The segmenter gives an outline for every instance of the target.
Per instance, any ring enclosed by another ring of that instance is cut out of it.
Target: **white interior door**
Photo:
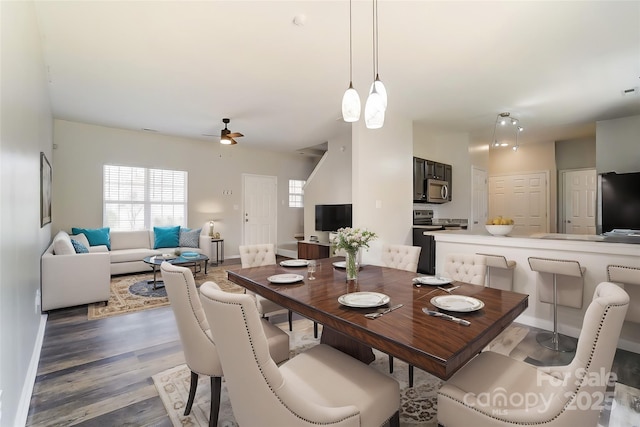
[[[563,200],[561,201],[563,208],[561,223],[562,232],[569,234],[596,234],[596,199],[597,175],[595,169],[567,171],[562,173],[563,189]]]
[[[243,241],[245,245],[268,243],[277,244],[277,177],[256,175],[243,174]]]
[[[482,227],[486,222],[488,213],[487,208],[488,191],[487,190],[487,172],[484,170],[476,167],[472,167],[472,210],[471,227]]]
[[[501,216],[512,218],[515,222],[514,233],[523,234],[544,233],[548,232],[548,183],[546,171],[535,173],[493,176],[489,178],[489,217]]]

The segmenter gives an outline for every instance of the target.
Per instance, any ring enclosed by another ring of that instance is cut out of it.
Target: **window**
[[[187,197],[187,172],[179,171],[108,165],[104,165],[103,176],[103,224],[111,229],[125,231],[132,230],[149,229],[154,226],[177,225],[186,226]]]
[[[303,207],[303,198],[304,192],[303,188],[306,182],[307,181],[301,180],[289,180],[289,207],[299,207],[299,208]]]

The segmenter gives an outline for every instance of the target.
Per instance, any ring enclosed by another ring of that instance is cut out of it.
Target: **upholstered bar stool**
[[[623,284],[626,291],[630,298],[630,304],[626,316],[626,320],[631,322],[640,323],[640,268],[616,265],[607,265],[607,271],[608,281],[616,283]],[[636,285],[634,286],[626,286],[628,285]]]
[[[557,305],[581,309],[583,304],[584,274],[586,268],[581,266],[578,261],[569,260],[529,257],[528,260],[531,270],[539,273],[538,297],[541,302],[553,304],[553,332],[540,332],[536,338],[541,345],[554,351],[571,352],[576,349],[576,339],[557,333]]]
[[[486,279],[486,286],[503,290],[512,290],[513,288],[514,271],[516,266],[516,262],[512,260],[507,260],[503,255],[500,255],[479,253],[476,255],[483,255],[486,259],[487,270]]]

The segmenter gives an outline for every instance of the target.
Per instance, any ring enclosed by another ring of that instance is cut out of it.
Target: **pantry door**
[[[514,234],[529,235],[535,233],[549,233],[548,172],[538,172],[534,173],[491,176],[489,180],[489,218],[500,216],[512,218],[515,223]]]
[[[273,176],[268,176],[243,174],[243,241],[245,245],[269,243],[276,245],[277,231],[277,177]]]
[[[564,171],[561,174],[562,187],[563,191],[561,198],[561,205],[563,209],[560,214],[560,220],[561,232],[569,234],[596,234],[596,213],[597,203],[596,199],[597,177],[595,168],[582,170]]]

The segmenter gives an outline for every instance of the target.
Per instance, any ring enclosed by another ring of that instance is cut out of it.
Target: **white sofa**
[[[111,251],[105,245],[91,246],[83,234],[71,236],[64,231],[59,231],[41,258],[41,287],[42,311],[104,301],[108,301],[110,292],[110,279],[112,275],[152,271],[152,267],[142,261],[145,257],[167,253],[172,253],[176,250],[199,252],[211,258],[211,242],[208,233],[208,222],[201,230],[197,247],[164,248],[154,249],[154,230],[124,231],[113,231],[109,232]],[[76,253],[70,239],[78,241],[88,248],[89,253]]]

